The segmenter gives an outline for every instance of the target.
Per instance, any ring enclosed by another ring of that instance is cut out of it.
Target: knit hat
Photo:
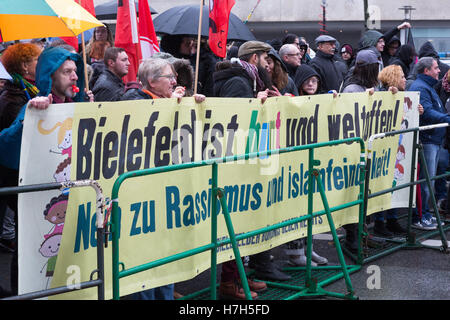
[[[353,48],[348,44],[344,44],[341,49],[340,52],[341,54],[345,52],[349,53],[352,57],[353,55]]]
[[[355,62],[356,66],[363,66],[371,64],[380,63],[380,61],[379,61],[376,53],[372,50],[366,49],[367,50],[363,50],[359,51],[356,57],[356,61]]]

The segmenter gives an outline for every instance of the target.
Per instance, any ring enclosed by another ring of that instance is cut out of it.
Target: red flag
[[[90,13],[95,17],[95,9],[94,5],[93,0],[74,0],[75,2],[79,4]],[[78,37],[61,37],[61,39],[65,41],[65,42],[73,47],[74,47],[75,50],[78,51]]]
[[[129,59],[130,63],[128,74],[124,78],[124,82],[136,81],[138,68],[141,57],[136,11],[134,0],[118,0],[118,5],[116,29],[115,40],[115,46],[125,49]]]
[[[229,18],[231,10],[235,3],[235,0],[210,0],[209,13],[209,45],[213,53],[220,57],[226,57],[226,47],[228,31],[229,23]]]
[[[139,0],[139,33],[140,45],[143,59],[151,57],[155,53],[160,51],[154,27],[152,19],[148,1],[146,0]]]

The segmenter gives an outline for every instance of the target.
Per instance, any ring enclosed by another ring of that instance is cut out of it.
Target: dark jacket
[[[11,125],[16,118],[22,106],[26,104],[28,100],[23,88],[18,85],[12,82],[8,81],[5,84],[4,88],[0,95],[0,130],[7,128]],[[31,96],[32,99],[35,96]]]
[[[288,73],[289,77],[291,77],[293,79],[295,76],[296,72],[298,68],[298,66],[294,66],[290,64],[286,63],[283,62],[286,68],[286,70]]]
[[[416,54],[414,49],[412,46],[406,45],[402,45],[398,50],[396,54],[393,58],[389,60],[389,65],[398,65],[402,68],[405,78],[409,77],[410,71],[410,67],[413,62],[413,58]]]
[[[309,65],[314,68],[316,72],[320,75],[321,85],[319,89],[319,93],[326,93],[331,90],[339,91],[339,89],[344,79],[343,75],[339,68],[336,64],[334,60],[334,55],[324,53],[318,50],[315,57],[310,61]]]
[[[393,57],[389,53],[389,47],[392,43],[397,42],[399,48],[401,45],[400,38],[399,40],[398,36],[394,35],[389,42],[385,40],[385,46],[383,52],[380,54],[382,55],[383,65],[385,66],[389,65],[389,61],[395,56],[395,52]]]
[[[408,91],[420,91],[420,104],[424,107],[424,112],[420,117],[419,125],[422,126],[440,123],[450,123],[450,115],[447,114],[443,106],[439,96],[433,87],[437,84],[438,80],[424,74],[418,74],[416,79],[412,84]],[[443,141],[446,132],[446,128],[438,128],[430,130],[425,130],[420,132],[420,139],[422,143],[428,143],[440,145]]]
[[[255,98],[257,93],[256,90],[256,83],[240,65],[233,63],[235,64],[230,64],[228,68],[217,71],[213,74],[214,88],[214,97],[230,97],[251,98]],[[221,64],[225,66],[225,63]]]
[[[124,95],[122,95],[121,100],[138,100],[147,99],[151,99],[153,98],[139,88],[130,88],[130,89],[126,91]]]
[[[446,112],[450,114],[450,91],[446,91],[443,86],[442,84],[442,80],[443,82],[445,78],[444,78],[438,82],[434,87],[440,98],[442,103],[442,105],[446,111]]]
[[[280,90],[280,93],[283,95],[287,93],[291,94],[295,96],[298,96],[299,94],[298,90],[293,79],[289,76],[288,77],[288,84],[284,88]]]
[[[212,97],[214,93],[214,89],[213,74],[215,70],[215,66],[219,59],[209,48],[208,46],[202,46],[199,59],[198,78],[199,86],[198,93],[205,95],[207,97]],[[193,65],[195,68],[195,63]]]
[[[92,90],[94,97],[95,101],[119,101],[124,93],[125,87],[123,81],[108,69],[105,69],[98,78]]]
[[[92,75],[89,81],[89,88],[93,88],[100,75],[101,75],[106,68],[106,67],[103,61],[96,61],[91,64],[92,70]]]

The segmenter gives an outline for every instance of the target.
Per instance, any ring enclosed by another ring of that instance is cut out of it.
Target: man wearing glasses
[[[297,45],[293,43],[294,44],[286,44],[281,47],[279,51],[279,54],[281,58],[285,65],[286,65],[289,76],[293,79],[295,78],[295,74],[297,70],[297,69],[301,64],[302,54],[301,54],[299,45]]]
[[[128,74],[128,70],[130,63],[127,54],[123,48],[115,47],[110,47],[105,50],[104,61],[106,68],[99,76],[92,90],[95,101],[119,101],[124,93],[125,85],[121,78]]]

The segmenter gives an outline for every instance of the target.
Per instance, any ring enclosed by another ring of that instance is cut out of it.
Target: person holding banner
[[[263,103],[268,96],[281,95],[277,90],[271,90],[272,86],[270,78],[267,74],[268,62],[268,54],[273,47],[263,42],[257,41],[247,41],[240,46],[238,52],[238,59],[233,58],[231,61],[225,61],[217,64],[214,76],[214,96],[221,97],[256,98],[261,99]],[[227,261],[222,264],[221,282],[219,288],[220,297],[226,299],[245,299],[245,294],[241,284],[236,263],[235,261]],[[265,251],[250,257],[250,264],[254,267],[256,276],[261,279],[266,279],[280,281],[290,280],[290,276],[282,272],[270,259],[270,251]],[[252,299],[257,297],[258,293],[267,289],[266,283],[261,281],[253,281],[249,279],[248,282]]]
[[[59,47],[45,49],[40,55],[36,65],[35,84],[39,92],[39,95],[30,100],[27,104],[23,105],[13,123],[8,127],[0,131],[0,165],[13,169],[18,171],[20,162],[21,139],[26,108],[46,109],[50,104],[54,103],[83,102],[85,97],[84,82],[84,65],[82,59],[78,54],[71,52]],[[11,270],[11,289],[13,294],[17,294],[17,251],[13,255]]]
[[[137,100],[150,99],[173,98],[181,99],[185,94],[185,88],[180,86],[175,87],[177,83],[177,74],[173,66],[168,59],[154,58],[153,57],[143,61],[139,67],[138,74],[138,78],[142,85],[142,89],[131,89],[126,92],[121,100]],[[174,284],[170,284],[163,286],[135,293],[132,295],[132,299],[141,300],[174,300]],[[197,94],[194,96],[197,103],[204,102],[205,96]]]

